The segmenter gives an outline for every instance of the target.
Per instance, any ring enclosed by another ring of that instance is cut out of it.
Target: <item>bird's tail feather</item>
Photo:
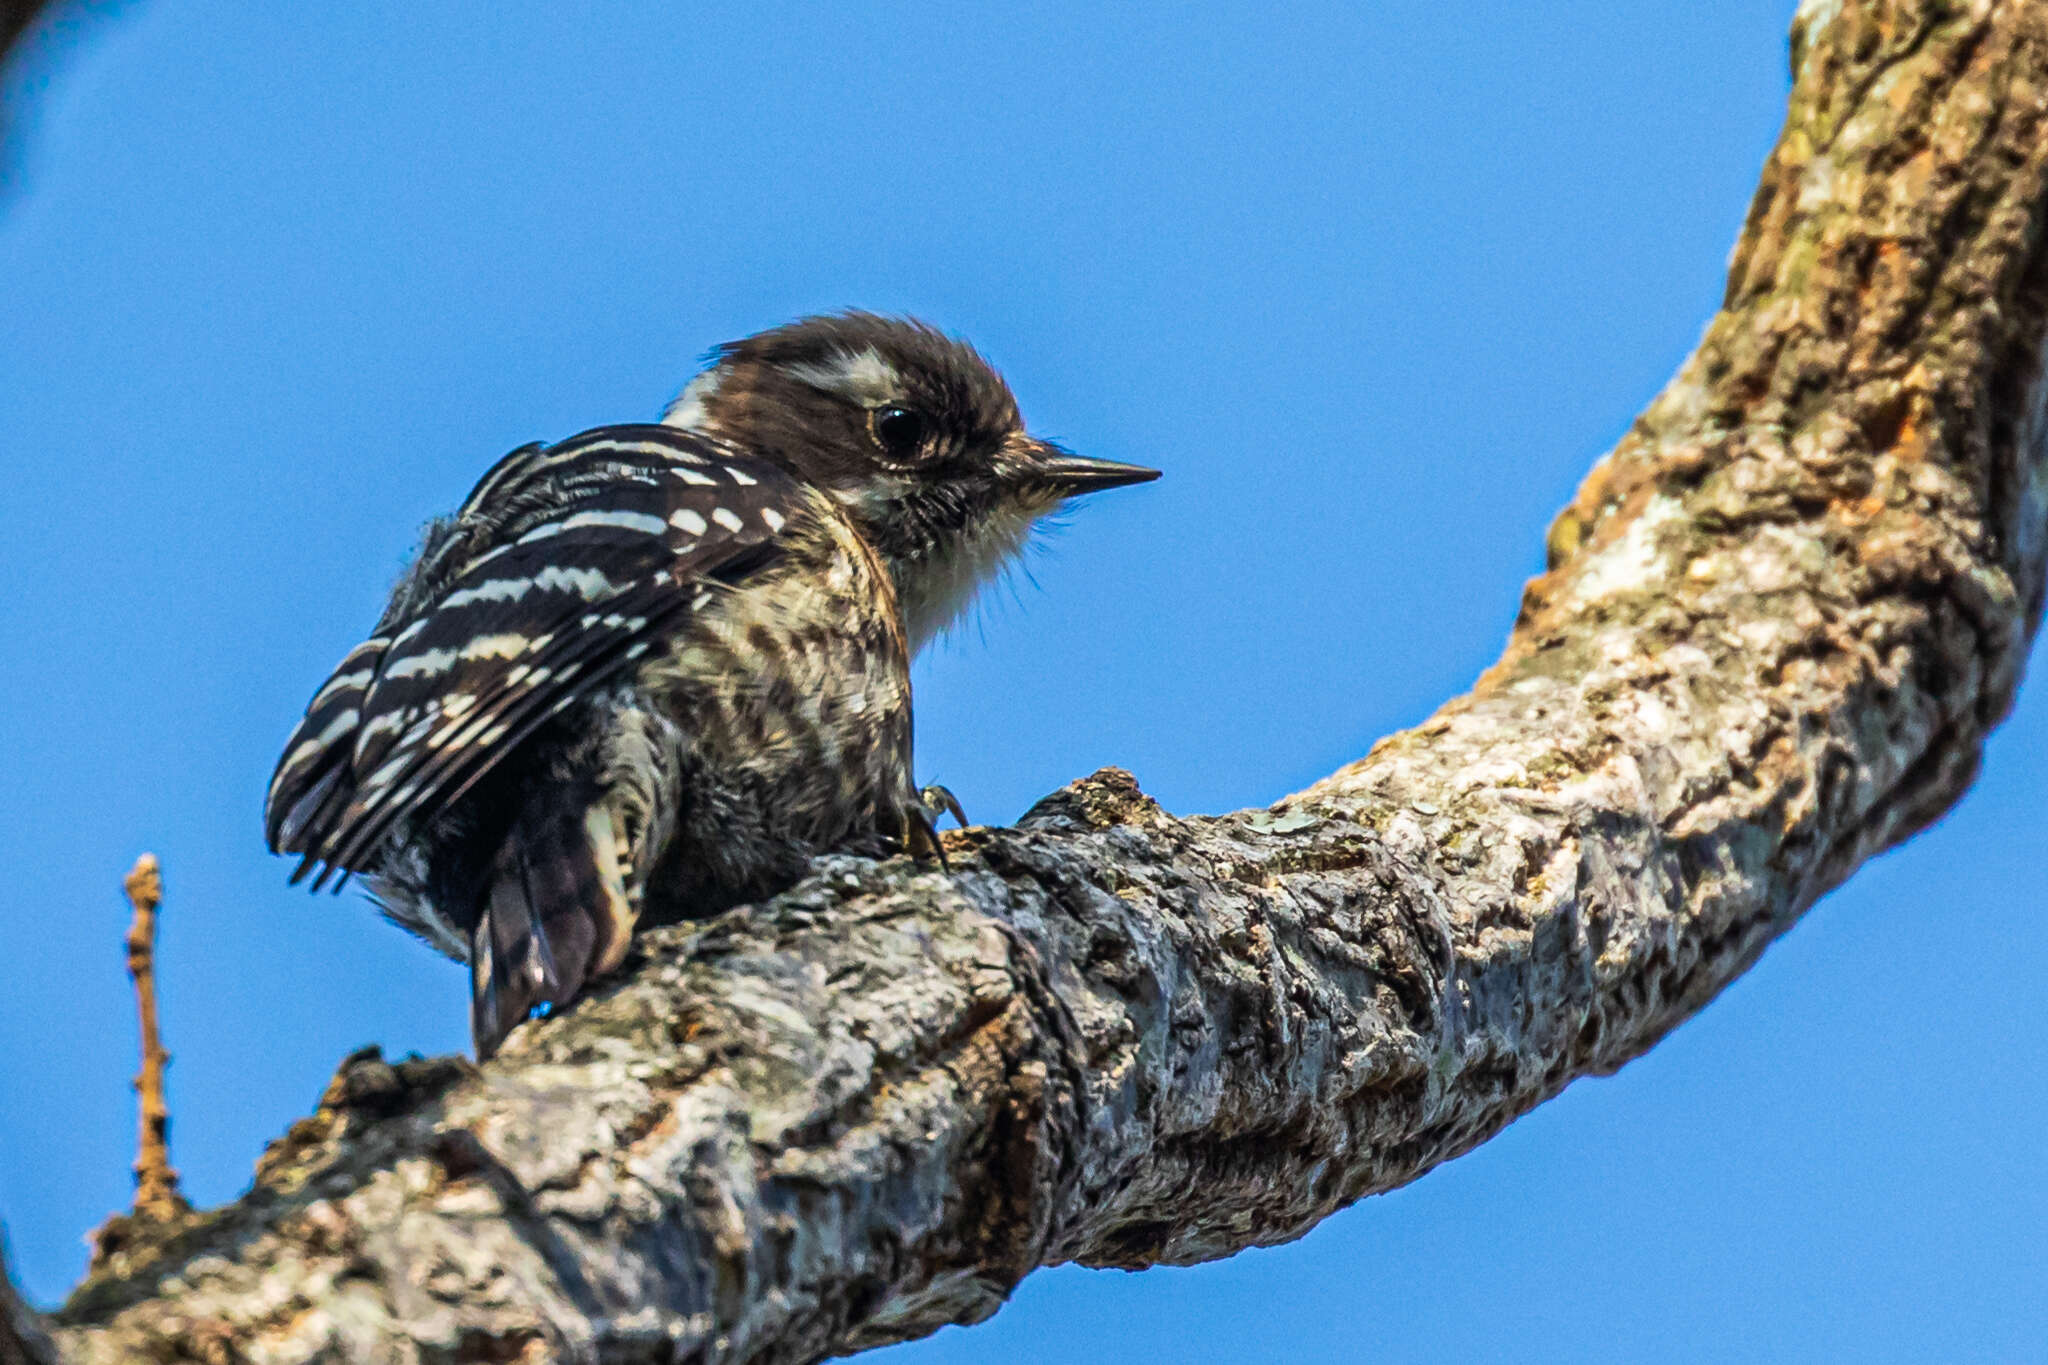
[[[636,916],[622,876],[617,824],[604,801],[532,801],[498,853],[472,938],[472,1037],[479,1060],[490,1057],[511,1031],[542,1003],[565,1005],[576,998],[587,981],[615,968],[625,955]]]

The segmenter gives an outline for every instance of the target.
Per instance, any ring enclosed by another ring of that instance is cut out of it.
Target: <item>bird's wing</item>
[[[788,475],[684,430],[644,425],[599,428],[551,447],[522,447],[488,472],[463,509],[463,517],[515,509],[481,545],[473,545],[445,590],[352,651],[314,697],[285,749],[268,796],[265,828],[272,850],[303,855],[294,882],[319,867],[316,888],[333,873],[363,870],[395,823],[431,816],[450,805],[545,721],[608,680],[669,635],[717,589],[775,553],[785,528],[808,511],[803,491]]]

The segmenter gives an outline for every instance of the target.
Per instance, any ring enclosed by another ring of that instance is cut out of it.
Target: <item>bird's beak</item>
[[[1153,481],[1161,476],[1161,471],[1142,466],[1079,456],[1049,442],[1027,440],[1024,444],[1025,462],[1020,472],[1031,482],[1050,489],[1062,497],[1072,497],[1112,488]]]

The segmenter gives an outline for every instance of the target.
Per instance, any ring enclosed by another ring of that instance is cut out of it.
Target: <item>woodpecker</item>
[[[270,849],[301,857],[291,880],[339,886],[359,874],[387,916],[470,967],[473,1045],[483,1059],[540,1006],[564,1007],[623,959],[637,925],[704,916],[786,889],[825,851],[936,853],[931,810],[913,781],[909,662],[1024,545],[1034,524],[1075,496],[1159,477],[1155,469],[1080,457],[1026,433],[1009,386],[971,346],[920,322],[854,312],[806,318],[718,348],[657,423],[607,426],[513,451],[487,471],[455,515],[431,522],[375,627],[314,694],[277,767],[264,812]]]

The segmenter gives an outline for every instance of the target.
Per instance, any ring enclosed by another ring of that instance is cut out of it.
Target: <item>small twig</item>
[[[135,911],[126,939],[127,969],[134,983],[139,1011],[142,1059],[135,1085],[139,1099],[140,1123],[138,1156],[135,1164],[136,1194],[132,1216],[144,1221],[162,1222],[188,1212],[190,1207],[178,1188],[178,1175],[169,1162],[168,1147],[169,1117],[164,1084],[165,1070],[170,1059],[161,1042],[158,1026],[153,962],[157,912],[162,900],[162,883],[159,862],[153,854],[144,853],[124,879],[124,889]]]

